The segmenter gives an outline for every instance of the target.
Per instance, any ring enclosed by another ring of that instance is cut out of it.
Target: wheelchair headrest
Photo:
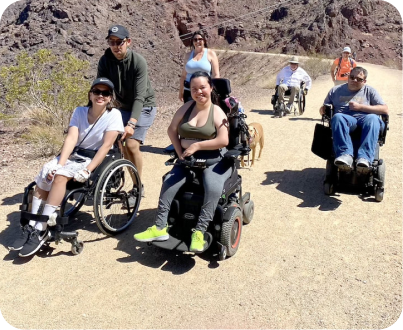
[[[231,93],[231,91],[230,80],[225,78],[213,78],[212,81],[213,81],[213,85],[217,94],[221,97],[219,98],[224,98]]]

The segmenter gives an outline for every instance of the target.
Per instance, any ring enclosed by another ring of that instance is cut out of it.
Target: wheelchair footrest
[[[190,237],[185,241],[181,239],[176,238],[170,235],[169,239],[165,241],[156,241],[152,242],[152,244],[160,248],[162,248],[170,250],[177,250],[183,252],[189,252],[190,246]],[[211,234],[207,232],[204,235],[205,244],[202,252],[203,252],[208,249],[211,244],[213,240],[213,238]]]

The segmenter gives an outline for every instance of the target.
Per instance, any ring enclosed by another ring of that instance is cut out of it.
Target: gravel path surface
[[[369,71],[368,84],[376,87],[390,108],[390,130],[381,154],[387,165],[385,198],[382,203],[375,202],[374,198],[342,193],[330,197],[323,194],[322,185],[325,162],[311,153],[310,149],[315,124],[319,122],[318,110],[332,84],[329,76],[317,79],[307,97],[307,110],[301,117],[272,118],[270,95],[239,94],[248,115],[248,122],[259,121],[264,128],[266,144],[260,161],[256,162],[253,170],[241,169],[244,191],[250,191],[255,204],[255,217],[249,225],[244,226],[239,250],[234,257],[219,262],[211,253],[196,255],[171,252],[134,241],[132,235],[152,224],[163,174],[169,169],[163,165],[167,158],[160,152],[169,142],[162,127],[160,132],[151,134],[144,149],[144,178],[146,197],[142,200],[138,219],[127,231],[113,238],[107,238],[100,233],[92,220],[91,208],[80,214],[79,236],[86,242],[83,253],[77,256],[70,255],[70,244],[51,245],[52,249],[40,252],[32,258],[22,259],[6,248],[18,231],[19,206],[24,186],[33,178],[43,161],[0,167],[0,220],[0,309],[5,319],[15,328],[76,329],[183,328],[187,329],[208,328],[254,329],[271,328],[387,328],[399,318],[402,304],[402,72],[375,65],[364,64]]]

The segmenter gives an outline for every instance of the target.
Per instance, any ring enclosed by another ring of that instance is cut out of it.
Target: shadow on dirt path
[[[324,211],[331,211],[337,209],[342,202],[333,196],[325,196],[322,191],[318,191],[318,181],[322,180],[324,173],[324,169],[314,168],[307,168],[300,171],[289,170],[270,172],[265,172],[266,178],[262,183],[262,185],[270,185],[277,184],[276,189],[282,192],[303,200],[296,206],[304,208],[304,207],[313,208],[319,207],[319,210]]]

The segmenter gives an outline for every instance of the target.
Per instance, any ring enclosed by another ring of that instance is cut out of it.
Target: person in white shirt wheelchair
[[[272,96],[271,102],[274,107],[274,113],[280,117],[281,117],[285,114],[290,114],[294,109],[296,114],[296,109],[293,104],[294,102],[298,102],[298,110],[300,115],[302,115],[305,109],[305,96],[311,87],[312,82],[311,78],[307,72],[299,66],[298,57],[294,56],[289,61],[289,65],[285,67],[277,74],[276,83],[275,95]]]

